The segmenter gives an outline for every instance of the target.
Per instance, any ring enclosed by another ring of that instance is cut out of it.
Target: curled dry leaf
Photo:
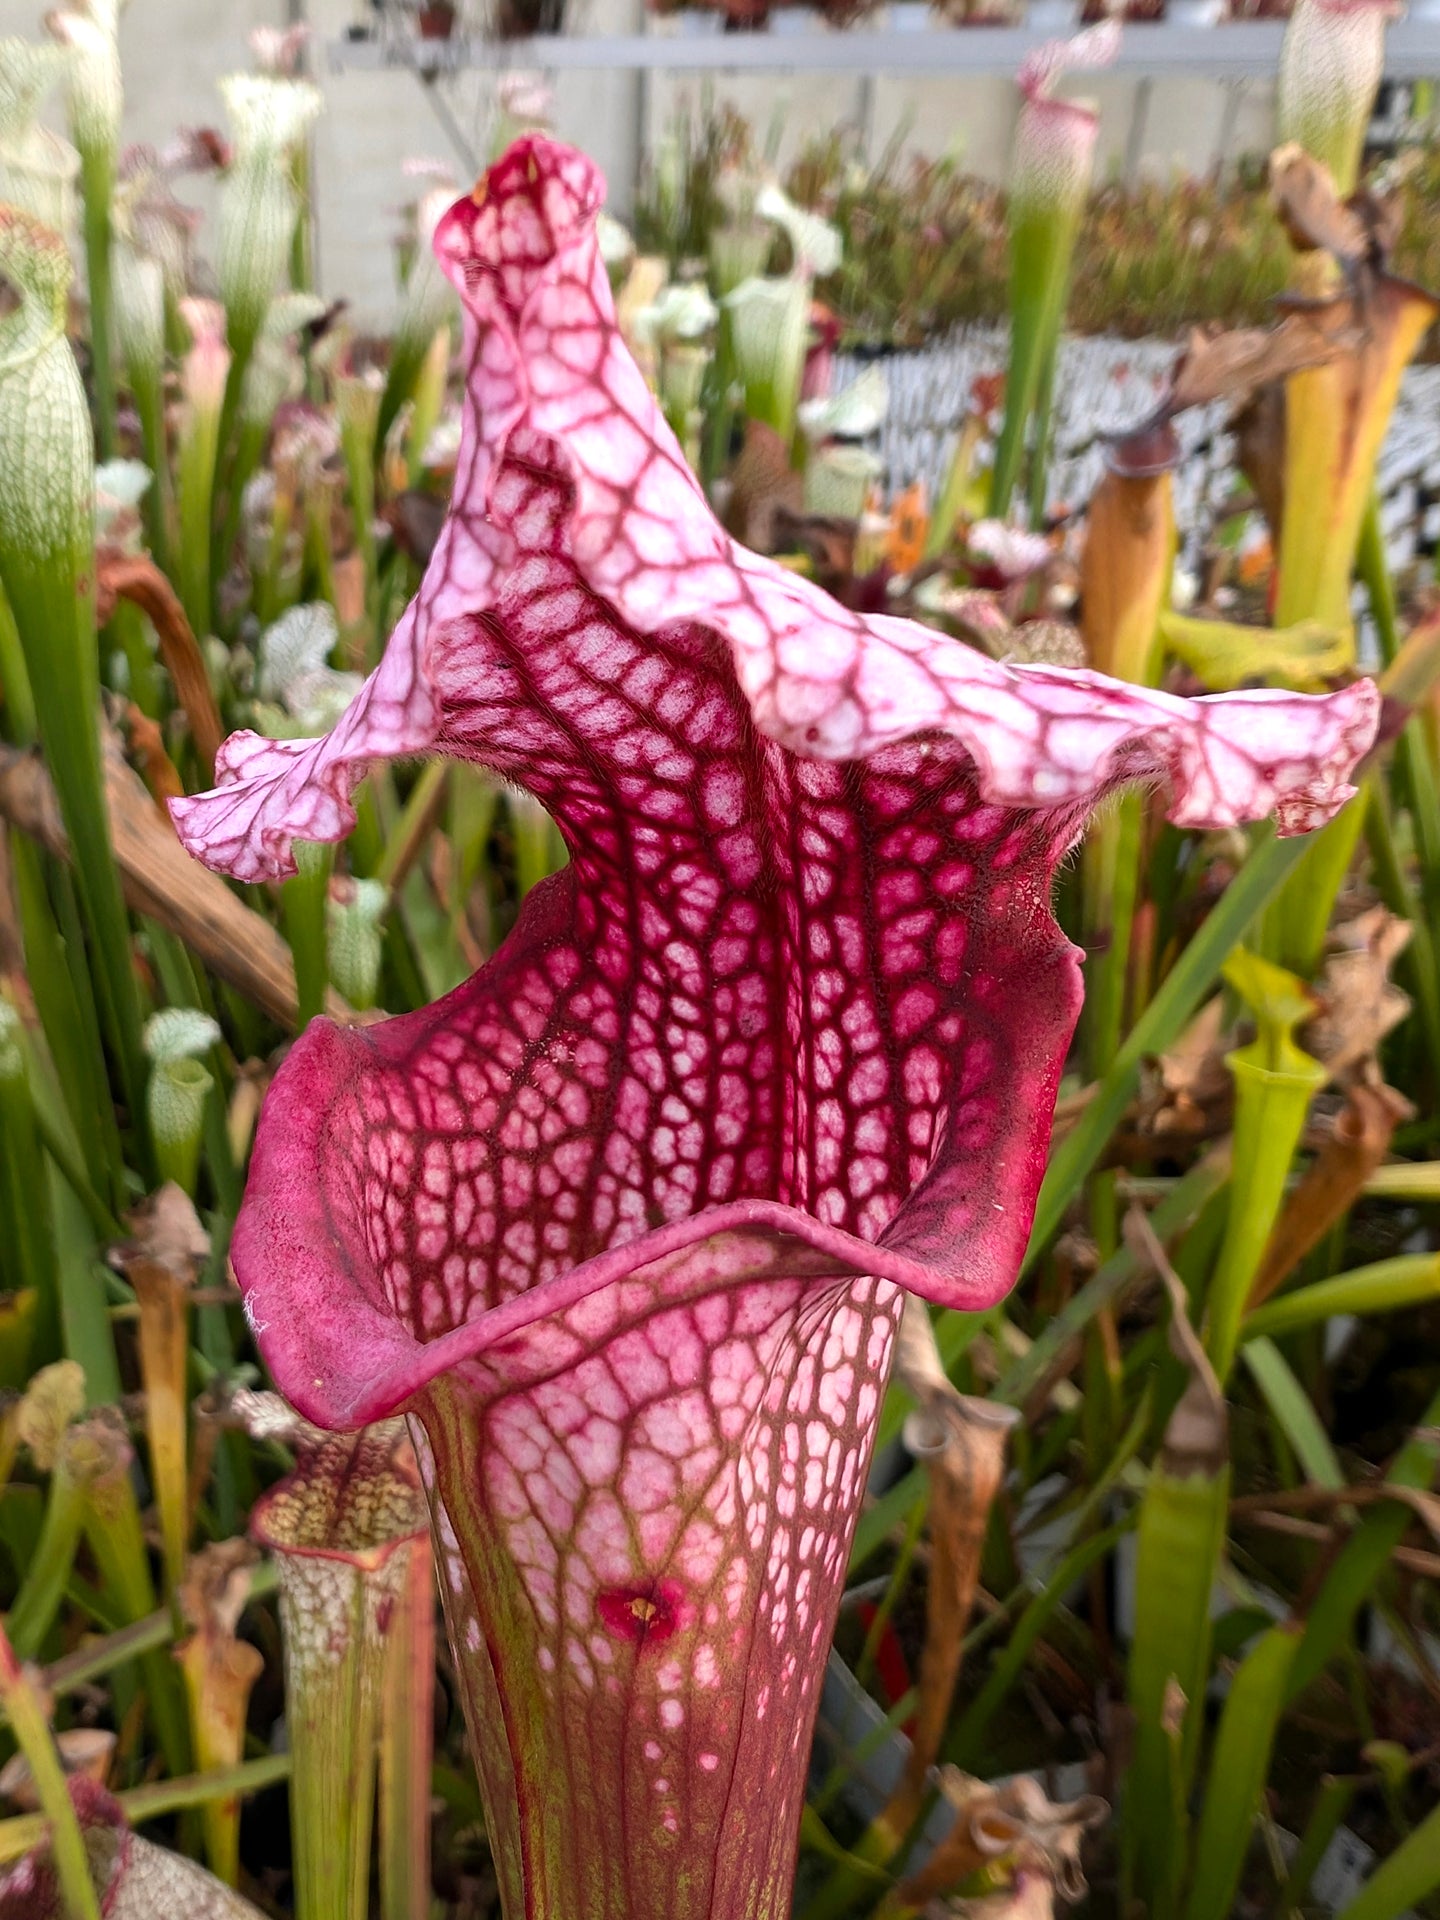
[[[55,1734],[55,1743],[65,1774],[73,1776],[83,1776],[101,1786],[106,1782],[118,1737],[113,1730],[101,1728],[70,1728]],[[38,1811],[40,1806],[29,1764],[23,1753],[16,1752],[0,1770],[0,1797],[10,1801],[22,1811]]]
[[[1000,1782],[983,1782],[947,1765],[938,1775],[943,1799],[956,1811],[953,1829],[919,1872],[900,1884],[900,1901],[913,1907],[942,1894],[979,1869],[1009,1870],[1012,1884],[994,1897],[1010,1905],[965,1904],[961,1912],[991,1915],[1049,1915],[1056,1892],[1068,1903],[1080,1899],[1087,1889],[1082,1860],[1083,1838],[1106,1820],[1110,1809],[1104,1800],[1090,1794],[1068,1803],[1053,1803],[1037,1777],[1025,1773]]]
[[[259,1559],[258,1550],[250,1540],[237,1538],[208,1545],[193,1555],[178,1595],[182,1615],[194,1631],[219,1638],[233,1638],[249,1594],[250,1571]]]
[[[1411,1000],[1390,980],[1390,969],[1410,940],[1411,926],[1379,905],[1336,928],[1333,938],[1337,949],[1327,958],[1318,988],[1319,1011],[1302,1032],[1302,1045],[1325,1065],[1334,1081],[1375,1073],[1374,1058],[1382,1041],[1408,1014]]]
[[[1231,421],[1235,436],[1237,465],[1253,489],[1272,539],[1278,538],[1283,522],[1285,477],[1285,450],[1287,401],[1283,382],[1260,387]]]
[[[1224,1062],[1228,1044],[1223,1028],[1223,1000],[1217,995],[1205,1004],[1169,1050],[1145,1066],[1137,1124],[1141,1134],[1163,1140],[1173,1139],[1192,1140],[1211,1137],[1224,1130],[1233,1098],[1233,1082]]]
[[[188,1196],[175,1183],[166,1183],[157,1193],[125,1217],[133,1238],[114,1249],[113,1264],[132,1281],[141,1270],[158,1267],[187,1286],[192,1284],[210,1254],[210,1240]]]
[[[1256,389],[1305,368],[1324,364],[1354,343],[1357,336],[1344,314],[1323,308],[1288,311],[1276,326],[1226,330],[1211,326],[1193,328],[1173,373],[1162,412],[1167,418],[1188,408],[1224,400],[1238,402],[1248,399]]]
[[[1277,148],[1270,157],[1269,181],[1274,209],[1291,242],[1298,251],[1325,251],[1347,268],[1372,258],[1394,238],[1394,222],[1383,201],[1368,193],[1342,200],[1327,166],[1294,141]]]

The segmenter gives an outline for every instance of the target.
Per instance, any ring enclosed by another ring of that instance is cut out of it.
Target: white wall
[[[556,87],[558,131],[596,155],[612,181],[611,204],[622,217],[629,209],[643,140],[652,141],[683,99],[696,106],[705,92],[735,102],[762,134],[774,118],[787,159],[811,136],[844,121],[863,129],[873,154],[900,127],[921,150],[937,154],[960,147],[967,165],[992,178],[1003,177],[1015,111],[1015,90],[998,78],[850,79],[838,76],[718,76],[705,84],[681,74],[572,73],[560,76]],[[324,48],[367,11],[364,0],[300,0],[314,33],[312,66],[328,102],[315,136],[314,173],[321,287],[329,297],[346,296],[359,325],[384,327],[392,310],[395,284],[392,245],[397,209],[410,193],[400,167],[407,156],[443,156],[463,180],[465,168],[424,85],[408,71],[332,72]],[[224,124],[214,81],[249,62],[246,34],[257,23],[281,24],[288,16],[286,0],[132,0],[120,29],[126,77],[126,138],[160,142],[178,125]],[[1269,85],[1250,87],[1227,117],[1225,88],[1208,81],[1164,79],[1148,84],[1148,100],[1128,76],[1087,76],[1085,91],[1101,101],[1104,114],[1100,167],[1205,168],[1215,159],[1223,132],[1229,152],[1263,149],[1269,140],[1272,108]],[[489,144],[498,72],[459,74],[437,83],[441,100],[472,149],[483,157]],[[634,32],[643,20],[643,0],[574,0],[581,24],[591,32]],[[0,34],[37,34],[45,0],[0,0]],[[207,193],[192,187],[184,191],[203,206]]]

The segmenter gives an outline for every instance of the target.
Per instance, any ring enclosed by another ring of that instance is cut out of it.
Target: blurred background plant
[[[836,388],[840,345],[908,345],[1008,311],[1012,207],[949,161],[860,160],[837,136],[778,178],[747,127],[723,112],[678,127],[654,161],[633,237],[605,230],[621,325],[729,526],[859,608],[907,612],[1006,659],[1085,665],[1174,690],[1327,685],[1379,670],[1391,716],[1353,812],[1314,844],[1176,831],[1144,794],[1115,807],[1064,879],[1058,911],[1086,952],[1089,1006],[1066,1079],[1023,1286],[988,1315],[911,1315],[823,1702],[795,1901],[802,1915],[1212,1915],[1440,1912],[1440,1504],[1440,1120],[1440,604],[1429,560],[1391,575],[1372,483],[1402,365],[1434,339],[1434,304],[1398,278],[1440,285],[1440,148],[1420,144],[1356,200],[1294,152],[1252,179],[1094,187],[1073,234],[1030,259],[1078,329],[1186,337],[1156,414],[1113,442],[1094,498],[1061,506],[1047,489],[1045,385],[978,384],[933,493],[885,472],[875,447],[889,398],[883,361]],[[395,340],[358,338],[310,286],[305,135],[320,103],[273,37],[223,89],[234,137],[188,133],[162,153],[118,150],[113,14],[98,1],[59,17],[56,45],[0,44],[0,1374],[1,1913],[92,1912],[89,1881],[117,1912],[481,1917],[496,1912],[495,1880],[435,1609],[411,1459],[395,1433],[324,1442],[265,1392],[225,1262],[257,1111],[275,1060],[305,1018],[422,1006],[485,960],[564,847],[534,801],[453,762],[372,775],[344,845],[310,850],[293,881],[241,897],[183,856],[159,802],[205,785],[229,728],[287,737],[325,729],[378,656],[434,545],[457,460],[457,316],[427,243],[454,185],[417,165]],[[1212,525],[1176,528],[1174,420],[1219,402],[1237,414],[1243,469]],[[189,168],[219,174],[219,225],[207,241],[170,187]],[[994,500],[993,457],[1008,402],[1017,488]],[[72,145],[36,121],[46,88],[65,85]],[[345,1497],[357,1484],[387,1489],[368,1532]],[[202,1868],[119,1844],[127,1822]],[[338,1651],[322,1672],[305,1656],[318,1618]],[[1274,308],[1286,286],[1321,288],[1322,307]],[[50,1847],[59,1891],[45,1895],[32,1850]],[[73,299],[70,248],[86,258],[88,302]]]
[[[874,161],[862,158],[852,135],[839,131],[811,144],[786,171],[784,185],[796,202],[835,223],[845,242],[843,259],[817,290],[838,318],[847,345],[917,347],[960,325],[1001,321],[1007,313],[1006,193],[965,171],[959,158],[910,155],[898,135]],[[1077,235],[1066,327],[1074,333],[1167,339],[1198,323],[1262,324],[1286,284],[1290,265],[1286,241],[1270,210],[1263,168],[1243,164],[1206,179],[1187,175],[1143,178],[1130,185],[1098,180],[1088,198]],[[765,142],[730,108],[716,107],[679,119],[644,174],[634,227],[642,250],[664,255],[673,268],[708,257],[710,236],[722,217],[715,182],[728,168],[764,165]],[[1421,130],[1421,137],[1385,168],[1401,209],[1402,229],[1394,260],[1398,271],[1433,287],[1440,264],[1440,227],[1435,218],[1440,141]],[[1440,352],[1432,336],[1422,355]]]

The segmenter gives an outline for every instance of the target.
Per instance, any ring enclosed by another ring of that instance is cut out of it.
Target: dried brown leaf
[[[128,765],[114,735],[108,730],[103,741],[106,790],[116,859],[127,906],[174,932],[214,974],[291,1031],[300,1023],[293,964],[285,942],[268,921],[237,898],[222,880],[188,856],[167,821],[162,820],[143,784]],[[64,860],[71,856],[54,788],[38,755],[0,748],[0,813]],[[343,1021],[354,1017],[338,995],[327,996],[327,1012]]]
[[[390,528],[398,547],[422,569],[427,566],[438,540],[447,509],[447,502],[442,496],[421,489],[407,489],[385,505],[378,516]]]
[[[1278,540],[1283,523],[1285,488],[1286,392],[1282,382],[1258,389],[1233,418],[1237,465],[1253,489],[1273,541]]]
[[[125,1219],[133,1237],[113,1250],[112,1263],[130,1278],[139,1267],[157,1267],[189,1288],[210,1254],[210,1240],[189,1197],[174,1182],[168,1182]]]
[[[1109,1816],[1108,1803],[1092,1794],[1067,1803],[1052,1802],[1037,1775],[1021,1774],[997,1783],[981,1781],[947,1765],[938,1776],[942,1797],[955,1811],[954,1826],[920,1871],[903,1881],[897,1891],[900,1903],[912,1907],[942,1895],[981,1869],[1009,1873],[1011,1885],[995,1894],[999,1907],[967,1902],[961,1911],[979,1914],[1031,1917],[1052,1912],[1054,1895],[1071,1904],[1087,1891],[1081,1856],[1085,1835],[1099,1827]],[[1033,1904],[1036,1888],[1043,1896],[1044,1904]]]
[[[978,1583],[982,1548],[992,1505],[1003,1476],[1007,1435],[1020,1416],[1015,1408],[960,1394],[945,1374],[928,1309],[915,1295],[906,1299],[897,1345],[896,1374],[916,1403],[905,1425],[906,1443],[928,1468],[930,1477],[929,1531],[931,1544],[925,1640],[921,1658],[917,1714],[904,1776],[880,1819],[898,1838],[908,1831],[924,1803],[930,1769],[940,1750],[961,1665],[964,1638]]]
[[[1259,388],[1303,369],[1327,363],[1355,340],[1344,309],[1326,306],[1291,311],[1275,326],[1227,330],[1211,327],[1194,327],[1173,373],[1165,410],[1169,414],[1220,400],[1245,401]]]
[[[82,1775],[102,1786],[106,1783],[117,1740],[114,1730],[99,1728],[72,1728],[55,1733],[55,1742],[64,1772],[68,1775]],[[38,1811],[40,1803],[28,1762],[23,1753],[15,1753],[0,1771],[0,1796],[11,1801],[22,1811]]]
[[[132,751],[139,761],[141,773],[146,785],[162,812],[168,799],[180,797],[183,793],[183,782],[166,748],[162,731],[159,725],[132,702],[126,705],[124,712],[124,725],[129,737]]]
[[[1342,263],[1357,263],[1369,254],[1373,238],[1362,208],[1340,198],[1329,168],[1294,141],[1277,148],[1269,157],[1269,184],[1274,209],[1291,242],[1299,252],[1323,250]]]
[[[182,1615],[193,1630],[233,1637],[249,1595],[251,1570],[260,1558],[258,1548],[247,1538],[236,1538],[203,1546],[191,1558],[177,1596]]]
[[[763,421],[750,420],[746,426],[742,449],[732,468],[730,493],[725,513],[726,528],[742,543],[765,554],[787,543],[777,527],[777,518],[782,512],[790,517],[787,526],[803,518],[803,478],[791,468],[788,446],[780,434]],[[854,528],[849,529],[850,548],[853,552]]]
[[[1411,1104],[1391,1088],[1358,1083],[1349,1090],[1346,1106],[1335,1119],[1329,1135],[1307,1173],[1288,1198],[1268,1244],[1248,1298],[1247,1311],[1270,1297],[1299,1263],[1345,1215],[1358,1198],[1370,1173],[1384,1160],[1397,1125],[1414,1113]]]
[[[363,555],[353,548],[349,553],[336,557],[332,566],[335,611],[342,632],[356,626],[365,618],[365,568]]]
[[[97,601],[101,619],[116,598],[123,598],[140,608],[149,618],[156,632],[160,653],[189,723],[192,738],[208,782],[213,776],[215,760],[224,737],[224,729],[198,642],[172,585],[148,555],[133,555],[102,547],[97,555]]]
[[[1227,1043],[1223,1025],[1223,1000],[1217,995],[1201,1009],[1171,1049],[1148,1065],[1144,1071],[1137,1125],[1142,1134],[1164,1139],[1196,1140],[1224,1130],[1233,1096],[1233,1080],[1224,1062]]]
[[[1365,1485],[1334,1488],[1313,1485],[1242,1496],[1231,1503],[1233,1512],[1262,1520],[1277,1514],[1344,1509],[1394,1502],[1409,1508],[1436,1541],[1440,1541],[1440,1494],[1427,1489],[1384,1481]]]
[[[1332,936],[1337,948],[1326,961],[1317,991],[1318,1012],[1300,1033],[1301,1044],[1327,1067],[1332,1080],[1342,1081],[1362,1075],[1374,1079],[1379,1075],[1373,1060],[1382,1041],[1408,1015],[1411,1000],[1390,980],[1390,969],[1410,940],[1411,926],[1378,905],[1338,927]]]

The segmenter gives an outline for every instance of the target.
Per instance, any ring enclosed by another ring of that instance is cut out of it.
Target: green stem
[[[129,381],[140,424],[145,461],[151,470],[152,482],[145,496],[146,534],[152,556],[160,570],[168,574],[171,570],[170,543],[171,481],[165,419],[163,369],[158,366],[132,364],[129,369]]]
[[[10,1643],[22,1659],[36,1658],[63,1602],[85,1516],[85,1497],[61,1462],[52,1475],[40,1535],[14,1603],[5,1620]]]
[[[164,718],[159,677],[146,618],[137,606],[123,599],[117,601],[102,637],[102,643],[111,646],[118,644],[128,671],[128,696],[144,715],[158,722]]]
[[[553,822],[540,803],[524,793],[511,792],[507,796],[514,848],[517,892],[522,901],[537,884],[565,864],[565,851]]]
[[[1440,1255],[1419,1254],[1398,1256],[1294,1290],[1259,1307],[1245,1320],[1244,1338],[1283,1335],[1340,1315],[1367,1315],[1430,1302],[1440,1296]]]
[[[124,1205],[125,1179],[122,1149],[106,1076],[98,1021],[89,974],[81,963],[72,972],[68,956],[73,947],[59,924],[46,883],[46,862],[37,845],[20,834],[11,836],[12,863],[27,975],[57,1082],[93,1186],[117,1208]],[[74,912],[70,876],[61,868],[50,868],[57,898]]]
[[[86,1534],[98,1567],[125,1624],[146,1620],[155,1610],[156,1602],[134,1493],[127,1479],[108,1489],[105,1499],[91,1501]],[[139,1656],[147,1701],[169,1772],[183,1774],[191,1763],[188,1718],[182,1681],[174,1661],[155,1650]]]
[[[177,1184],[192,1200],[195,1194],[208,1097],[215,1083],[201,1060],[187,1059],[157,1061],[153,1067],[148,1095],[149,1114],[160,1179]]]
[[[245,487],[260,467],[271,423],[268,419],[258,419],[242,414],[236,433],[234,451],[226,464],[224,497],[212,555],[212,570],[221,578],[229,565],[239,538],[243,516]]]
[[[1286,1182],[1312,1098],[1327,1077],[1324,1068],[1313,1062],[1311,1072],[1270,1070],[1233,1054],[1228,1061],[1237,1086],[1232,1183],[1226,1233],[1207,1298],[1206,1348],[1222,1385],[1233,1364],[1249,1291],[1285,1197]]]
[[[1284,1887],[1273,1911],[1272,1920],[1290,1920],[1290,1916],[1306,1906],[1312,1880],[1354,1798],[1359,1783],[1355,1778],[1327,1775],[1322,1779],[1315,1803],[1299,1844],[1291,1859]]]
[[[129,1822],[137,1824],[183,1810],[204,1805],[213,1800],[257,1792],[290,1778],[293,1767],[293,1756],[281,1753],[245,1763],[235,1767],[154,1782],[117,1796]]]
[[[1070,1204],[1099,1159],[1133,1095],[1144,1059],[1165,1052],[1214,984],[1227,957],[1257,913],[1275,893],[1303,851],[1304,841],[1277,838],[1268,826],[1262,830],[1245,863],[1126,1037],[1080,1120],[1052,1154],[1040,1192],[1022,1272],[1028,1271],[1058,1228]]]
[[[974,1700],[967,1707],[947,1745],[946,1758],[966,1770],[983,1766],[986,1756],[985,1741],[994,1716],[1017,1681],[1048,1622],[1078,1582],[1114,1550],[1120,1538],[1130,1529],[1127,1521],[1090,1536],[1066,1555],[1024,1609],[1006,1638],[1004,1650]]]
[[[43,1672],[47,1691],[56,1696],[84,1688],[144,1654],[172,1643],[176,1633],[175,1617],[169,1608],[158,1608],[146,1618],[112,1632],[51,1663]],[[251,1571],[247,1605],[271,1595],[278,1584],[273,1562],[262,1562]]]
[[[448,325],[437,330],[422,358],[412,390],[412,409],[406,437],[406,458],[407,478],[411,486],[418,485],[423,474],[425,450],[443,410],[449,365],[450,329]]]
[[[994,1398],[1012,1406],[1022,1407],[1059,1362],[1068,1343],[1078,1338],[1098,1312],[1116,1300],[1139,1268],[1138,1256],[1124,1243],[1103,1264],[1057,1314],[1048,1320],[1024,1356],[1015,1361],[993,1389]],[[1162,1245],[1188,1230],[1228,1177],[1228,1165],[1213,1156],[1200,1162],[1179,1180],[1150,1215],[1151,1226]]]
[[[101,459],[110,460],[115,452],[117,407],[114,371],[114,335],[112,315],[111,260],[111,202],[114,185],[114,157],[108,146],[90,146],[82,155],[81,179],[84,204],[84,238],[90,306],[90,332],[97,440]]]
[[[1128,1699],[1136,1720],[1133,1761],[1127,1777],[1127,1815],[1123,1831],[1126,1879],[1136,1881],[1153,1914],[1175,1914],[1189,1837],[1188,1795],[1198,1749],[1210,1663],[1210,1600],[1225,1541],[1230,1477],[1228,1466],[1216,1473],[1175,1474],[1155,1466],[1140,1504],[1135,1581],[1136,1611],[1128,1680]]]
[[[378,568],[374,529],[375,503],[375,416],[359,397],[349,404],[342,403],[338,411],[342,450],[346,466],[355,541],[362,559],[365,579],[365,606],[368,617],[373,620],[378,601]]]
[[[1377,1867],[1353,1901],[1347,1903],[1337,1920],[1392,1920],[1425,1899],[1440,1883],[1440,1803]]]
[[[1047,342],[1035,403],[1035,425],[1028,477],[1027,498],[1029,524],[1035,531],[1043,527],[1046,513],[1053,417],[1054,386],[1059,346],[1059,326]]]
[[[307,143],[302,140],[297,145],[290,161],[297,203],[297,212],[290,250],[290,284],[295,291],[308,292],[314,287],[314,270],[311,198],[310,191],[310,157]]]
[[[1311,979],[1319,968],[1325,937],[1337,898],[1357,847],[1375,780],[1365,781],[1356,798],[1334,819],[1302,842],[1303,856],[1265,914],[1262,948],[1267,956],[1304,979]]]
[[[285,882],[281,890],[282,912],[295,966],[301,1027],[323,1011],[328,978],[326,949],[327,931],[326,905],[332,854],[330,848],[317,843],[295,842],[296,876]]]
[[[32,746],[38,737],[38,722],[21,640],[14,614],[0,585],[0,712],[3,716],[5,737],[16,746]]]
[[[1042,401],[1047,365],[1053,365],[1061,329],[1079,212],[1079,202],[1027,196],[1011,203],[1010,288],[1011,344],[1006,376],[1005,410],[995,458],[988,511],[996,517],[1005,518],[1023,465],[1028,429]]]
[[[1132,791],[1123,794],[1114,810],[1101,821],[1086,844],[1083,857],[1086,881],[1084,942],[1090,955],[1085,1004],[1086,1061],[1091,1079],[1100,1079],[1113,1064],[1122,1032],[1134,910],[1137,897],[1144,803],[1142,794]]]
[[[290,1701],[291,1804],[297,1920],[366,1920],[375,1775],[376,1708],[378,1701],[377,1648],[370,1643],[364,1578],[356,1575],[329,1613],[329,1647],[324,1658],[300,1664],[287,1658],[287,1690]],[[316,1626],[290,1610],[284,1572],[280,1598],[288,1654]]]
[[[82,1835],[49,1726],[36,1691],[27,1680],[5,1631],[0,1627],[0,1699],[30,1770],[33,1785],[49,1827],[50,1850],[69,1920],[100,1920],[101,1907],[92,1879]]]
[[[90,566],[47,565],[13,551],[0,556],[6,575],[5,583],[23,636],[47,759],[73,855],[76,884],[95,955],[97,997],[120,1068],[127,1103],[133,1116],[141,1114],[145,1073],[140,1038],[140,1000],[132,962],[129,928],[114,860],[102,774],[98,722],[99,696]]]
[[[1411,717],[1396,743],[1395,752],[1401,787],[1408,801],[1428,920],[1433,928],[1440,911],[1440,790],[1433,736],[1419,712]],[[1377,493],[1373,489],[1363,519],[1356,568],[1364,586],[1386,667],[1396,660],[1402,645],[1398,604],[1385,550]]]
[[[1225,1920],[1230,1914],[1258,1814],[1278,1722],[1284,1703],[1286,1681],[1299,1643],[1299,1629],[1288,1622],[1265,1632],[1235,1673],[1223,1712],[1211,1760],[1203,1811],[1194,1849],[1194,1872],[1184,1920]]]
[[[60,1278],[63,1343],[66,1356],[81,1365],[86,1378],[86,1404],[90,1409],[119,1403],[122,1391],[118,1364],[107,1311],[103,1269],[98,1269],[95,1228],[83,1205],[54,1166],[48,1168],[50,1197]]]
[[[40,1136],[22,1039],[20,1018],[7,1000],[0,996],[0,1269],[6,1273],[10,1291],[33,1290],[36,1307],[32,1350],[42,1362],[57,1357],[59,1340],[59,1285],[53,1227],[49,1210]]]
[[[1367,1510],[1332,1563],[1317,1596],[1309,1607],[1305,1636],[1289,1677],[1289,1697],[1296,1698],[1317,1678],[1346,1642],[1360,1609],[1389,1566],[1393,1554],[1413,1519],[1413,1510],[1401,1501],[1381,1503]],[[1438,1392],[1422,1414],[1411,1437],[1390,1464],[1385,1481],[1398,1487],[1429,1489],[1440,1461],[1440,1440],[1432,1437],[1440,1428],[1440,1396]]]
[[[331,528],[331,496],[329,487],[322,483],[311,490],[305,502],[305,549],[315,578],[316,598],[335,604],[336,592],[330,534]]]
[[[432,1555],[423,1540],[411,1548],[403,1590],[397,1599],[386,1649],[379,1762],[380,1850],[380,1897],[383,1920],[411,1920],[427,1911],[430,1886],[430,1823],[435,1655],[435,1599]]]
[[[201,639],[211,631],[211,524],[214,480],[220,437],[220,419],[214,408],[192,405],[180,439],[178,458],[178,502],[180,549],[178,559],[178,583],[181,600],[193,633]]]

